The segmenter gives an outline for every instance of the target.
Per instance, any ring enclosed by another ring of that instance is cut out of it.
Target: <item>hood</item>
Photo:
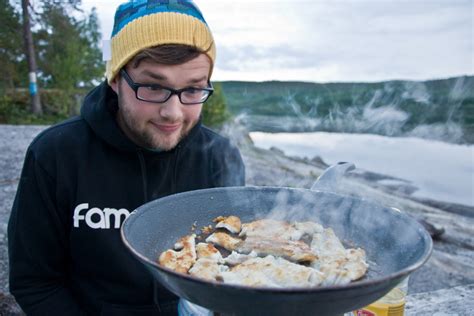
[[[81,111],[81,115],[97,136],[110,145],[124,151],[136,151],[140,150],[151,151],[147,149],[139,146],[132,142],[122,131],[117,123],[115,118],[118,107],[118,99],[117,95],[108,84],[104,81],[90,92],[85,98]],[[196,134],[201,126],[201,118],[190,132],[176,147],[186,145]]]

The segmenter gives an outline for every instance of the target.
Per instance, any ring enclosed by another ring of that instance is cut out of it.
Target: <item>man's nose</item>
[[[165,118],[171,121],[175,121],[181,118],[182,114],[182,110],[181,109],[182,105],[178,95],[175,94],[170,97],[166,102],[160,105],[160,114],[162,118]]]

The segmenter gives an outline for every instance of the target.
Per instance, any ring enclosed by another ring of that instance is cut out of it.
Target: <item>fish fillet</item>
[[[288,240],[276,238],[250,236],[241,243],[237,245],[236,250],[243,253],[249,253],[254,250],[259,256],[270,255],[277,257],[282,257],[291,261],[298,262],[314,262],[318,257],[312,252],[310,247],[305,243],[301,241]]]
[[[225,233],[218,232],[209,236],[206,240],[206,242],[210,242],[220,246],[230,251],[238,251],[236,252],[247,254],[253,251],[259,256],[272,255],[278,257],[282,257],[295,262],[311,262],[316,260],[317,256],[313,254],[310,247],[302,241],[297,241],[281,239],[275,237],[249,236],[244,240],[233,237]]]
[[[325,279],[321,285],[339,285],[346,284],[352,281],[359,279],[364,276],[368,269],[368,265],[366,262],[366,255],[364,250],[360,248],[354,249],[353,248],[345,249],[341,242],[334,233],[332,229],[328,228],[322,232],[313,235],[313,239],[311,244],[311,248],[318,257],[318,260],[313,262],[311,266],[320,271],[325,275]]]
[[[232,252],[229,256],[228,256],[223,259],[226,264],[233,266],[240,264],[244,262],[249,259],[257,257],[257,253],[253,251],[248,254],[241,254],[237,252],[233,251]]]
[[[297,230],[290,224],[288,222],[270,219],[264,219],[242,224],[242,228],[239,236],[244,237],[261,237],[272,238],[277,237],[281,239],[293,240],[297,240],[301,239],[301,233]]]
[[[217,223],[216,228],[223,228],[234,234],[239,233],[239,238],[222,231],[215,232],[206,238],[206,243],[195,244],[195,235],[185,236],[175,243],[174,250],[170,249],[161,254],[158,261],[162,265],[178,272],[185,273],[208,280],[219,281],[227,283],[249,286],[284,288],[289,287],[311,287],[320,286],[343,285],[362,278],[367,272],[368,268],[365,251],[360,248],[351,248],[347,250],[331,228],[324,229],[321,225],[315,222],[287,222],[270,219],[265,219],[242,224],[237,216],[221,217],[214,219]],[[215,245],[232,252],[225,259]],[[297,263],[309,263],[310,266],[302,265]]]
[[[215,244],[216,245],[220,246],[230,251],[235,250],[237,249],[238,245],[242,243],[242,240],[238,238],[233,237],[228,234],[221,232],[217,232],[212,234],[206,238],[206,242]]]
[[[230,270],[227,266],[219,264],[218,262],[212,259],[208,258],[202,258],[198,259],[189,271],[189,274],[204,279],[216,281],[216,278],[220,276],[222,272]]]
[[[220,217],[216,218],[217,221],[216,228],[223,228],[227,230],[232,233],[236,234],[240,232],[241,230],[241,223],[240,218],[239,218],[235,216],[229,216],[227,217]]]
[[[303,236],[308,235],[310,236],[318,232],[323,231],[323,227],[319,224],[314,222],[295,222],[291,224],[285,221],[282,221],[270,219],[262,219],[264,220],[259,220],[248,223],[242,224],[242,229],[239,236],[244,237],[259,237],[272,238],[276,237],[280,239],[291,240],[300,240]]]
[[[206,243],[198,243],[196,246],[196,250],[197,258],[198,260],[204,258],[216,261],[217,262],[223,262],[223,259],[221,254],[218,249],[215,248],[212,244]]]
[[[177,251],[169,249],[161,254],[158,260],[158,263],[164,266],[177,272],[183,273],[187,273],[196,261],[196,257],[195,240],[196,234],[191,234],[193,235],[186,236],[180,239],[178,243],[181,250]]]
[[[284,259],[271,256],[263,258],[252,258],[232,268],[228,271],[220,273],[224,283],[226,283],[249,286],[276,287],[312,287],[317,286],[323,281],[323,277],[321,273],[314,269],[290,262]]]

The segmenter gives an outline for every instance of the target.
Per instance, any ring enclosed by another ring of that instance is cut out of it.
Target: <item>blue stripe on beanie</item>
[[[112,37],[116,35],[125,25],[138,18],[151,14],[163,12],[172,12],[186,14],[195,17],[207,25],[206,21],[204,19],[202,14],[192,0],[132,0],[122,4],[117,9],[114,20],[114,25],[112,33]]]

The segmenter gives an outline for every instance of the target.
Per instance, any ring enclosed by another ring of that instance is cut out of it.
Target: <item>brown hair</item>
[[[142,60],[147,59],[151,59],[157,63],[169,65],[176,65],[180,64],[185,63],[199,56],[201,54],[206,52],[194,46],[187,45],[181,44],[165,44],[144,49],[134,56],[130,62],[133,68],[137,68]]]

